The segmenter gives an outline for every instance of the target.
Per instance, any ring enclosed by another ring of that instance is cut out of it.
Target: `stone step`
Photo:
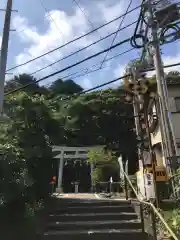
[[[91,230],[111,228],[112,229],[141,229],[141,224],[139,220],[125,220],[103,221],[99,221],[93,220],[95,221],[82,221],[64,222],[57,222],[47,223],[45,229],[50,230],[62,231],[71,230],[69,231],[76,230]]]
[[[81,199],[76,200],[72,199],[74,200],[65,199],[61,199],[58,201],[54,202],[56,207],[69,206],[77,206],[75,207],[87,205],[95,206],[106,205],[106,206],[108,205],[113,206],[126,205],[130,205],[131,202],[128,200],[115,200],[103,199],[99,199],[83,200],[79,200]]]
[[[135,239],[142,240],[148,240],[147,234],[146,233],[142,233],[141,230],[126,230],[120,229],[122,230],[106,229],[96,229],[98,230],[93,230],[89,231],[85,230],[86,231],[49,231],[44,233],[44,239],[49,240],[61,240],[59,239],[66,240],[88,240],[86,239],[93,240],[101,240],[99,239],[107,240],[111,239],[112,240],[121,240],[119,239],[128,240],[137,240]]]
[[[88,221],[97,220],[95,221],[102,220],[130,220],[137,219],[137,217],[136,213],[120,212],[113,212],[115,213],[109,212],[111,213],[93,213],[69,214],[59,214],[53,213],[55,214],[50,214],[47,219],[48,222],[54,222],[61,221],[65,222],[74,221]]]
[[[51,214],[52,214],[56,212],[56,214],[69,213],[73,214],[74,213],[104,213],[125,212],[132,213],[134,212],[133,208],[129,205],[124,205],[112,206],[108,205],[98,206],[90,206],[86,205],[84,206],[70,206],[64,207],[66,206],[61,206],[61,208],[56,208],[52,210],[48,213]]]

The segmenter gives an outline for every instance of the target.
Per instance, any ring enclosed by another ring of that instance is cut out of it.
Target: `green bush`
[[[169,211],[165,211],[163,212],[162,210],[162,216],[163,214],[164,218],[168,224],[169,226],[179,239],[180,239],[180,208],[177,208]],[[162,235],[166,236],[171,237],[169,233],[161,221],[160,220],[158,224],[158,228],[160,235]]]
[[[34,217],[36,214],[38,212],[44,208],[44,201],[42,200],[38,201],[34,201],[33,203],[26,203],[25,205],[25,209],[24,216],[25,218]]]
[[[89,151],[88,156],[88,162],[92,164],[93,164],[93,171],[92,176],[93,182],[94,184],[98,182],[105,182],[109,181],[110,177],[112,176],[114,180],[118,178],[119,178],[119,165],[117,161],[117,158],[112,151],[106,151],[103,149],[99,149],[97,150],[93,150]]]

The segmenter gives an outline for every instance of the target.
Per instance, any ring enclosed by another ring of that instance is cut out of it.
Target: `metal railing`
[[[107,182],[98,182],[93,186],[94,192],[101,193],[105,192],[108,193],[116,193],[120,192],[120,189],[122,189],[121,182],[114,182],[110,183],[109,181]]]
[[[159,219],[171,236],[174,240],[178,240],[178,237],[176,235],[169,226],[163,217],[159,212],[157,208],[155,207],[153,203],[142,200],[139,198],[138,194],[133,185],[127,174],[124,171],[124,175],[127,181],[134,193],[137,199],[140,204],[140,209],[141,219],[143,226],[143,232],[144,230],[144,221],[143,214],[141,206],[144,205],[150,207],[151,211],[152,220],[152,224],[153,232],[152,231],[153,236],[153,240],[157,240],[156,222],[156,216]]]

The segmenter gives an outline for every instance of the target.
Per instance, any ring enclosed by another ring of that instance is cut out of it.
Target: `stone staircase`
[[[55,202],[53,207],[49,213],[45,222],[44,235],[43,239],[52,240],[60,240],[58,239],[67,240],[81,240],[86,239],[101,240],[105,240],[109,239],[114,240],[118,239],[129,240],[146,240],[148,239],[146,234],[142,232],[142,228],[141,223],[138,219],[136,214],[129,201],[102,200],[96,199],[98,200],[66,199],[62,199]]]

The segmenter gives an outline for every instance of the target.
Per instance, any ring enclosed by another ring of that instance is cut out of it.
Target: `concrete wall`
[[[176,108],[175,99],[173,98],[178,97],[180,97],[180,86],[178,85],[174,86],[172,86],[168,88],[168,90],[169,106],[171,111],[172,121],[173,123],[175,136],[177,140],[177,142],[180,142],[180,112],[178,112]]]
[[[175,136],[178,142],[180,142],[180,112],[177,112],[177,111],[174,98],[176,97],[180,97],[180,86],[175,85],[177,86],[169,87],[168,90],[168,96],[169,106],[171,113],[172,121],[174,129]],[[159,126],[154,133],[152,135],[152,141],[153,145],[157,143],[157,142],[161,142],[161,137],[160,130]],[[155,106],[153,106],[153,112],[156,112]]]
[[[168,89],[168,98],[169,108],[171,112],[171,115],[174,132],[176,140],[176,141],[178,145],[179,155],[180,153],[180,112],[178,112],[176,108],[175,99],[176,97],[180,97],[180,85],[176,85],[172,86],[169,86]],[[162,141],[160,129],[160,126],[158,125],[154,132],[154,133],[151,134],[151,137],[152,145],[154,145],[161,142]],[[157,162],[158,165],[165,164],[164,159],[159,152],[155,150],[156,154]],[[154,105],[153,108],[153,112],[156,112],[156,109]]]

